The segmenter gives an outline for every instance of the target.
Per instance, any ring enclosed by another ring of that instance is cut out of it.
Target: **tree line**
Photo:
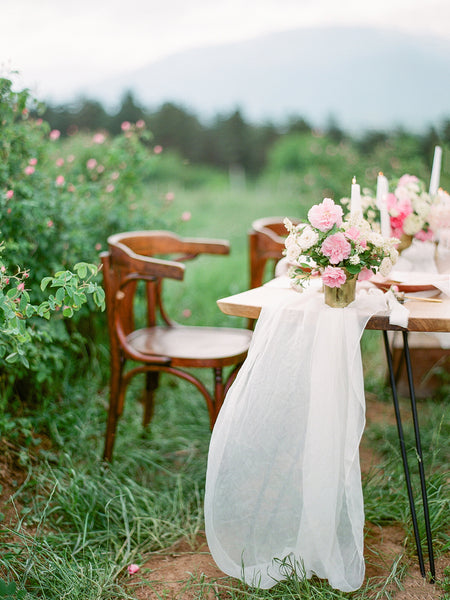
[[[176,152],[184,159],[192,163],[213,166],[224,170],[237,165],[250,174],[257,175],[264,169],[269,151],[280,137],[295,133],[311,133],[316,129],[302,117],[290,117],[282,125],[269,122],[258,124],[247,122],[238,108],[230,113],[217,115],[210,123],[203,122],[192,112],[169,101],[152,111],[139,104],[130,90],[124,94],[118,109],[112,113],[107,111],[101,102],[83,97],[71,104],[46,105],[40,115],[54,128],[60,130],[63,136],[85,131],[105,131],[114,136],[120,134],[123,121],[136,122],[142,120],[153,135],[151,143]],[[336,143],[351,139],[361,154],[369,154],[375,146],[386,143],[389,139],[406,136],[412,139],[419,155],[428,161],[435,144],[450,144],[450,119],[444,120],[439,127],[430,126],[424,133],[414,134],[399,128],[393,131],[367,131],[356,139],[342,129],[334,118],[330,117],[321,132]]]

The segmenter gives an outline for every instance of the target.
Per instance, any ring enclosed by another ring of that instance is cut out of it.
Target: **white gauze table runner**
[[[263,307],[257,323],[248,356],[228,394],[212,433],[208,459],[205,496],[205,522],[208,545],[216,563],[226,574],[241,579],[250,585],[269,588],[290,575],[289,562],[301,576],[326,578],[333,587],[347,592],[360,588],[364,578],[363,539],[364,513],[359,460],[359,445],[365,423],[364,385],[359,340],[371,315],[386,309],[384,294],[360,293],[351,305],[343,309],[327,307],[319,291],[309,290],[283,305]]]

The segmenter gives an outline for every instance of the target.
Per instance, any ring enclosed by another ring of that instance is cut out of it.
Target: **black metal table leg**
[[[383,331],[384,342],[388,366],[399,439],[409,502],[420,569],[422,577],[426,577],[426,573],[414,499],[408,462],[403,429],[397,392],[396,380],[394,371],[391,351],[387,334],[387,332]],[[428,504],[422,452],[420,440],[420,434],[415,397],[409,348],[407,336],[407,332],[403,332],[404,349],[410,393],[411,407],[415,432],[416,446],[416,450],[419,467],[426,533],[429,554],[430,570],[433,582],[435,577],[435,569]]]
[[[420,478],[424,517],[429,557],[430,570],[433,582],[435,578],[435,570],[434,557],[428,501],[422,451],[415,393],[409,348],[408,337],[408,332],[403,332],[403,344],[410,395],[411,410],[413,418],[418,465]]]

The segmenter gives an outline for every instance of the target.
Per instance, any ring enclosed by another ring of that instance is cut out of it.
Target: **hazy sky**
[[[291,29],[304,26],[331,25],[359,25],[378,26],[450,38],[450,2],[445,0],[157,0],[77,0],[70,2],[63,0],[0,0],[0,63],[3,73],[10,68],[18,69],[22,76],[21,80],[43,98],[69,87],[75,90],[84,83],[142,66],[183,49],[246,39],[266,33]]]

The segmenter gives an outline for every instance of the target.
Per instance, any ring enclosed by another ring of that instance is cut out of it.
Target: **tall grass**
[[[0,578],[14,583],[25,598],[106,600],[116,598],[134,598],[127,584],[126,565],[143,562],[151,553],[168,547],[182,537],[192,541],[203,527],[203,494],[209,435],[207,408],[196,390],[183,381],[162,377],[154,419],[146,432],[141,427],[142,410],[137,401],[141,382],[134,382],[127,395],[124,414],[118,428],[114,462],[106,468],[101,459],[107,402],[107,346],[100,345],[74,367],[68,366],[61,398],[46,398],[28,414],[30,425],[47,443],[28,447],[17,445],[17,452],[29,476],[12,497],[18,512],[14,523],[1,531]],[[244,290],[248,283],[247,233],[254,218],[277,215],[303,216],[314,199],[299,197],[293,186],[281,181],[275,185],[236,190],[218,187],[193,191],[174,188],[175,198],[167,213],[175,222],[184,211],[191,212],[191,220],[177,222],[180,235],[224,238],[231,241],[230,257],[205,257],[187,268],[185,283],[171,285],[171,310],[181,323],[242,326],[243,320],[222,315],[215,303],[218,298]],[[364,435],[383,460],[364,480],[366,518],[374,524],[400,523],[407,533],[405,553],[414,560],[414,545],[395,427],[386,425],[370,425]],[[368,581],[361,590],[351,595],[334,590],[325,582],[293,576],[271,590],[254,590],[228,578],[212,581],[194,575],[185,585],[197,598],[268,599],[310,598],[319,600],[389,598],[393,587],[398,588],[408,566],[400,555],[393,562],[388,579]],[[448,478],[445,473],[448,457],[448,422],[443,417],[445,401],[429,401],[420,405],[423,442],[428,479],[431,517],[436,554],[449,550]],[[385,387],[380,338],[374,331],[364,337],[364,360],[370,389],[383,403],[390,400]],[[192,310],[192,317],[182,316],[185,308]],[[414,438],[407,426],[408,441]]]

